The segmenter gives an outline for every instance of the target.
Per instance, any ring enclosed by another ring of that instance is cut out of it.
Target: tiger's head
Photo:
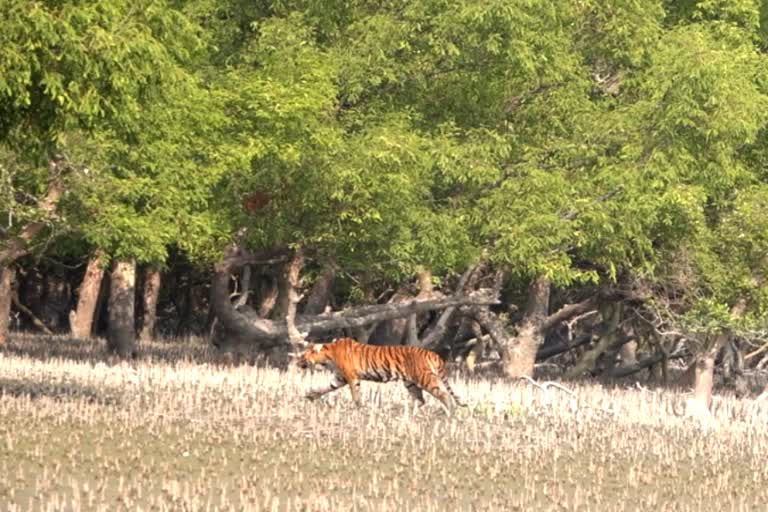
[[[305,351],[298,359],[297,366],[302,369],[313,368],[317,365],[323,365],[329,362],[329,352],[326,344],[310,343]]]

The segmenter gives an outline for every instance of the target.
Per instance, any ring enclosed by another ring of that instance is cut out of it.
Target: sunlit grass
[[[768,404],[718,396],[713,420],[705,423],[675,416],[672,408],[682,397],[661,390],[609,389],[590,384],[567,384],[576,396],[554,389],[543,391],[525,383],[455,379],[452,387],[471,407],[448,419],[434,400],[414,415],[403,385],[363,383],[364,409],[354,408],[347,389],[314,403],[301,398],[310,387],[324,384],[330,375],[247,365],[221,364],[200,340],[145,344],[139,361],[113,363],[105,356],[100,342],[78,343],[62,338],[26,338],[13,340],[0,355],[0,510],[444,510],[448,509],[515,510],[698,510],[719,507],[725,510],[763,510],[768,500]]]

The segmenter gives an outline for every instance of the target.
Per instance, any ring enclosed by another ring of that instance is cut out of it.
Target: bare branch
[[[15,290],[11,295],[12,302],[17,309],[28,317],[36,327],[37,327],[44,333],[48,335],[52,335],[53,333],[45,324],[45,323],[36,316],[30,309],[20,302],[18,294]]]
[[[0,265],[5,265],[13,261],[26,254],[29,250],[28,245],[31,240],[46,226],[46,222],[42,220],[26,224],[17,235],[0,245]],[[54,179],[50,182],[46,194],[38,200],[37,206],[45,218],[50,217],[55,211],[59,200],[63,192],[64,188],[60,176],[56,173]],[[52,161],[51,166],[53,167],[59,165]],[[51,173],[54,174],[53,168]]]
[[[572,396],[576,397],[575,393],[564,386],[558,383],[552,381],[548,381],[541,383],[536,382],[535,380],[528,376],[520,377],[536,387],[544,391],[546,391],[548,387],[553,387],[561,390]]]
[[[445,335],[449,325],[456,313],[457,309],[453,306],[444,310],[440,317],[428,333],[420,342],[419,346],[432,349],[437,346]],[[461,277],[456,288],[456,293],[459,294],[463,293],[469,282],[475,277],[481,266],[479,263],[467,269]]]
[[[597,305],[597,301],[595,297],[591,297],[576,304],[569,304],[564,306],[556,312],[546,317],[541,324],[540,329],[543,333],[561,322],[569,319],[572,317],[581,315],[590,311]]]

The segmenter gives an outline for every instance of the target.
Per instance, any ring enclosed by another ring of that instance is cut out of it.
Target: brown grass
[[[674,416],[672,406],[683,397],[665,391],[610,389],[585,383],[569,385],[576,397],[556,389],[542,391],[529,384],[457,379],[452,386],[472,407],[449,419],[433,400],[414,416],[403,385],[363,383],[364,409],[355,409],[346,389],[312,404],[301,395],[330,378],[327,374],[217,364],[202,342],[149,343],[141,348],[151,356],[127,363],[109,363],[100,342],[78,343],[62,338],[21,338],[13,340],[0,356],[0,510],[646,510],[763,510],[768,500],[768,404],[717,396],[713,421],[701,422]]]

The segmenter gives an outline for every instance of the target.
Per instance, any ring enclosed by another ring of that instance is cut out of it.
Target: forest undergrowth
[[[675,411],[685,397],[681,392],[640,386],[607,386],[585,381],[562,383],[568,390],[488,378],[453,377],[452,386],[470,407],[448,418],[431,397],[424,408],[414,413],[403,385],[363,383],[364,408],[355,408],[346,389],[314,403],[304,400],[304,392],[329,380],[330,374],[224,362],[199,339],[143,343],[138,360],[113,363],[105,354],[103,341],[75,341],[65,337],[15,336],[0,353],[0,510],[648,510],[761,510],[768,501],[768,402],[716,395],[712,418],[706,421],[676,416]]]

